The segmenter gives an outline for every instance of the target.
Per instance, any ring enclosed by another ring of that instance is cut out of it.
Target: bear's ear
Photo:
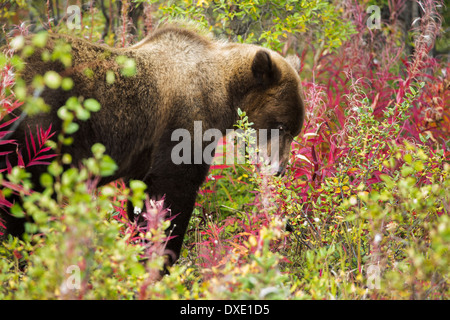
[[[300,71],[301,66],[301,62],[298,56],[296,55],[288,55],[286,58],[287,62],[292,66],[297,73]]]
[[[258,83],[266,85],[271,83],[276,80],[277,73],[277,69],[272,60],[269,53],[264,50],[260,50],[256,52],[256,53],[251,66],[252,72],[254,77]]]

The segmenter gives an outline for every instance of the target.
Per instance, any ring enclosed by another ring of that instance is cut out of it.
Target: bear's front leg
[[[176,262],[180,255],[184,237],[189,224],[198,191],[208,171],[208,167],[203,165],[191,165],[180,171],[184,174],[165,176],[159,176],[151,175],[143,181],[147,184],[150,198],[158,200],[164,198],[164,206],[170,210],[170,216],[167,216],[168,219],[172,218],[170,227],[166,230],[166,234],[172,238],[166,244],[165,253],[167,258],[165,267],[170,267]],[[135,221],[134,206],[129,201],[128,208],[128,215],[131,221]]]

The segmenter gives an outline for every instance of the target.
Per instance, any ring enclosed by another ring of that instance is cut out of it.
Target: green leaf
[[[106,82],[109,84],[113,84],[115,81],[115,75],[113,71],[109,70],[108,70],[106,74]]]
[[[19,204],[17,203],[13,203],[15,204],[11,207],[11,211],[10,211],[13,216],[17,218],[24,218],[25,216],[25,214],[23,210]]]
[[[428,139],[428,136],[424,136],[421,134],[419,134],[419,137],[422,143],[426,143]]]
[[[131,265],[129,269],[130,275],[136,276],[140,276],[144,274],[146,270],[145,270],[144,266],[140,263],[136,262]]]
[[[95,143],[91,148],[91,150],[95,158],[99,158],[103,155],[106,150],[105,146],[100,143]]]
[[[44,82],[49,88],[53,89],[57,89],[60,87],[61,83],[61,77],[57,72],[53,71],[49,71],[45,73],[44,78]]]
[[[78,106],[79,108],[80,104],[77,98],[72,96],[66,102],[66,107],[70,110],[75,110]]]
[[[136,63],[134,59],[129,58],[125,56],[119,56],[116,58],[116,62],[122,67],[121,71],[122,75],[127,76],[132,76],[136,74]]]
[[[53,161],[48,167],[48,172],[53,176],[59,176],[63,171],[63,169],[61,165],[60,165],[55,161]]]
[[[70,113],[64,105],[63,107],[59,108],[57,112],[58,117],[63,120],[67,120],[71,121],[73,118],[73,116],[71,112]]]
[[[86,109],[92,112],[97,112],[100,110],[101,106],[99,102],[97,100],[89,98],[85,100],[84,105]]]
[[[65,153],[64,155],[63,153],[62,162],[64,164],[68,164],[72,163],[72,158],[71,154]]]
[[[69,186],[73,185],[76,181],[78,176],[78,170],[74,168],[71,168],[67,170],[62,174],[62,178],[61,181],[63,186]]]
[[[142,191],[146,190],[147,186],[145,183],[139,180],[131,180],[130,183],[130,188],[134,191]]]
[[[25,40],[24,36],[20,35],[16,37],[10,42],[10,44],[11,48],[16,51],[17,51],[23,48],[24,44],[25,44]]]
[[[73,88],[73,84],[74,84],[72,79],[67,77],[65,78],[63,78],[61,84],[61,88],[66,91],[68,91],[72,89]]]
[[[65,130],[67,134],[72,134],[79,130],[79,126],[78,124],[74,122],[70,122],[65,129]]]
[[[48,173],[43,173],[40,177],[40,182],[43,187],[47,188],[52,187],[53,183],[53,177]]]
[[[90,117],[90,112],[87,110],[81,107],[80,107],[75,110],[76,116],[79,120],[85,121],[89,119]]]
[[[33,213],[33,217],[34,221],[38,224],[43,224],[47,222],[48,220],[48,215],[43,210],[39,210]]]
[[[46,45],[48,37],[48,36],[47,32],[43,31],[42,31],[33,36],[32,41],[33,45],[37,47],[42,48]]]
[[[105,155],[102,160],[100,164],[100,174],[102,177],[109,176],[113,175],[118,168],[118,167],[114,161],[110,156],[106,155]]]
[[[394,188],[395,184],[395,183],[390,176],[389,176],[385,174],[381,174],[380,177],[381,181],[382,179],[384,183],[385,183],[387,187],[391,189]]]
[[[413,163],[413,168],[418,172],[420,172],[424,170],[424,163],[423,165],[422,161],[418,160]]]
[[[408,166],[403,166],[401,171],[401,175],[404,177],[408,176],[414,172],[414,169],[412,167]]]
[[[413,163],[412,162],[412,158],[411,154],[405,154],[403,158],[404,158],[405,162],[407,162],[409,164]]]
[[[83,72],[88,78],[92,78],[94,76],[94,72],[91,68],[87,68],[83,70]]]
[[[136,74],[136,64],[134,60],[135,59],[127,59],[123,65],[122,74],[127,77],[132,76]]]

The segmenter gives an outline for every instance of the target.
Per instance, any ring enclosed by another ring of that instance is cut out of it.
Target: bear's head
[[[267,153],[270,158],[271,164],[271,172],[279,175],[283,174],[289,159],[290,149],[292,141],[301,131],[304,119],[304,106],[302,95],[301,81],[298,74],[299,62],[296,56],[286,59],[277,53],[267,49],[258,48],[254,54],[251,64],[251,79],[248,80],[253,83],[244,100],[245,108],[250,121],[254,123],[253,127],[258,131],[261,129],[267,129]],[[272,146],[275,142],[276,146]]]

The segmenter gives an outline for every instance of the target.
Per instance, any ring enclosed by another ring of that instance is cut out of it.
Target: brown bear
[[[227,129],[232,129],[238,118],[238,108],[246,112],[255,129],[278,129],[280,173],[287,163],[292,139],[300,133],[304,118],[304,108],[299,75],[291,63],[276,52],[255,45],[231,43],[217,40],[189,29],[171,25],[160,28],[137,44],[127,48],[113,48],[66,35],[48,34],[47,44],[25,60],[26,65],[22,75],[29,84],[34,75],[53,70],[65,77],[71,77],[74,84],[71,90],[45,88],[41,96],[50,107],[50,112],[32,116],[26,116],[11,138],[23,145],[25,128],[39,125],[46,129],[51,123],[56,131],[61,130],[61,122],[56,112],[72,96],[96,99],[102,107],[87,120],[79,122],[79,130],[73,135],[75,143],[62,149],[62,153],[71,153],[74,164],[80,163],[82,159],[91,156],[91,146],[98,142],[106,146],[106,153],[114,159],[119,168],[113,176],[102,179],[100,185],[122,178],[126,181],[141,180],[147,184],[149,195],[156,197],[165,196],[165,202],[173,214],[179,214],[172,220],[172,238],[166,246],[170,253],[167,265],[172,265],[179,256],[183,240],[195,202],[197,192],[204,181],[209,169],[209,163],[203,160],[191,163],[175,163],[171,158],[172,150],[180,141],[173,141],[172,134],[176,129],[184,128],[193,136],[194,122],[201,123],[203,132],[209,129],[217,129],[224,135]],[[67,69],[59,62],[41,60],[43,50],[52,51],[56,43],[62,39],[72,46],[72,63]],[[3,212],[2,217],[10,234],[19,235],[24,232],[24,219],[16,219]],[[117,59],[118,55],[134,59],[136,67],[136,75],[122,76]],[[46,170],[45,166],[32,166],[31,171],[35,188],[39,189],[38,176]],[[113,70],[115,77],[115,82],[106,81],[108,70]],[[130,219],[135,219],[132,207],[129,203],[128,214]]]

